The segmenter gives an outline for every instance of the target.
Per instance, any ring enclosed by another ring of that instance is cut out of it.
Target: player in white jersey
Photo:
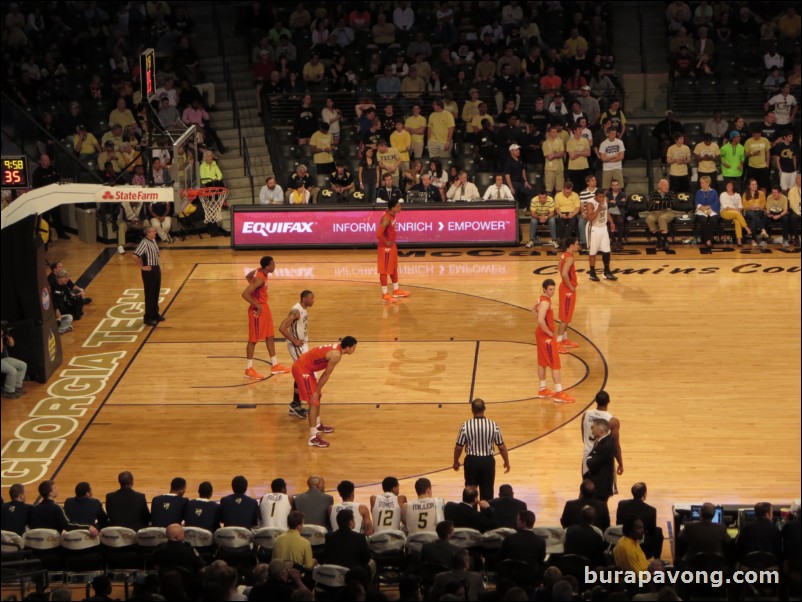
[[[425,531],[435,532],[437,524],[444,520],[444,500],[440,498],[433,498],[431,483],[427,478],[419,478],[414,485],[418,498],[410,501],[402,507],[406,527],[409,534]]]
[[[300,301],[293,306],[288,315],[280,325],[279,330],[285,338],[290,356],[295,362],[304,353],[308,351],[308,310],[314,303],[314,293],[309,290],[303,290],[300,295]],[[289,414],[301,418],[306,418],[308,410],[302,407],[296,382],[294,386],[293,400],[289,406]]]
[[[354,496],[355,486],[353,482],[349,481],[342,481],[337,485],[337,490],[342,499],[339,503],[332,505],[330,512],[330,525],[333,530],[338,529],[337,516],[339,511],[347,508],[353,511],[355,524],[353,528],[354,531],[363,533],[368,536],[373,533],[373,526],[368,508],[365,505],[354,502]]]
[[[260,527],[267,527],[276,528],[288,530],[287,518],[292,509],[295,500],[287,494],[287,487],[284,479],[278,478],[271,482],[271,493],[264,495],[260,501],[259,507],[260,511]]]
[[[398,480],[394,477],[386,477],[382,482],[382,487],[383,493],[378,496],[371,496],[370,501],[371,512],[373,519],[374,533],[389,530],[399,530],[400,526],[402,511],[402,505],[406,503],[406,496],[399,495],[400,487]]]
[[[588,200],[587,207],[587,240],[589,251],[589,279],[596,282],[600,280],[596,274],[595,269],[596,255],[601,251],[604,268],[604,278],[610,280],[617,280],[616,276],[610,270],[611,247],[608,229],[615,231],[615,225],[608,210],[605,190],[597,188],[592,199]]]
[[[623,465],[622,454],[619,437],[620,429],[620,421],[616,418],[608,411],[608,407],[610,399],[609,394],[605,391],[601,391],[595,396],[596,408],[585,412],[582,418],[581,423],[583,446],[582,472],[583,476],[588,470],[586,462],[587,458],[595,443],[595,439],[591,431],[591,427],[594,420],[601,419],[608,421],[610,428],[610,435],[615,443],[616,451],[616,458],[618,466],[617,473],[619,475],[623,474],[624,469]]]

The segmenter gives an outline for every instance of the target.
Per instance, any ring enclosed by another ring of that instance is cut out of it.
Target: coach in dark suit
[[[195,499],[188,501],[185,509],[184,522],[185,526],[190,526],[205,529],[211,532],[216,531],[220,526],[220,505],[216,502],[212,501],[213,487],[210,482],[206,481],[199,485],[198,493],[199,497]]]
[[[627,517],[639,518],[643,523],[645,530],[645,538],[641,546],[647,558],[660,558],[662,551],[664,536],[661,528],[657,526],[656,509],[645,502],[647,494],[647,487],[645,483],[639,482],[633,485],[631,489],[633,500],[620,500],[616,514],[616,525],[622,525]]]
[[[370,556],[365,535],[354,531],[355,523],[353,511],[349,509],[339,511],[336,518],[338,529],[325,535],[325,562],[329,564],[337,564],[352,569],[358,567],[364,569],[369,576],[370,572],[369,564]]]
[[[605,540],[594,527],[593,523],[596,519],[596,510],[591,506],[584,506],[581,511],[581,522],[577,525],[570,526],[566,531],[564,550],[565,554],[575,554],[585,556],[590,561],[591,567],[604,565],[604,558],[603,554],[607,547]]]
[[[615,491],[615,465],[616,445],[610,434],[609,422],[599,419],[592,422],[591,431],[595,438],[594,446],[587,458],[587,464],[588,470],[582,478],[593,480],[595,487],[595,495],[597,499],[605,503]]]
[[[120,489],[106,494],[106,510],[109,520],[109,525],[129,528],[136,531],[149,525],[150,514],[144,494],[133,490],[134,477],[130,471],[124,471],[117,476]]]
[[[685,562],[700,553],[711,553],[731,557],[733,552],[733,541],[727,532],[726,526],[722,524],[712,523],[717,508],[711,503],[702,504],[700,515],[701,521],[691,523],[684,526],[677,536],[675,557]]]
[[[606,504],[595,498],[595,484],[590,479],[585,479],[580,486],[580,498],[573,500],[566,501],[560,521],[562,526],[565,528],[575,525],[581,524],[581,511],[586,506],[592,506],[596,511],[596,517],[593,524],[604,532],[610,525],[610,520],[609,511]]]
[[[186,480],[180,477],[177,477],[171,480],[170,493],[156,496],[151,500],[151,525],[159,527],[166,527],[172,524],[181,524],[185,514],[187,500],[184,496],[186,491]]]
[[[772,505],[766,501],[755,505],[755,521],[744,525],[737,537],[736,546],[739,561],[743,559],[746,555],[754,551],[769,552],[775,554],[779,560],[781,553],[781,533],[772,520]]]
[[[495,510],[500,527],[518,528],[518,520],[520,513],[527,510],[527,506],[526,502],[516,499],[511,485],[505,484],[499,488],[498,497],[490,500],[489,504]]]
[[[258,501],[246,495],[248,484],[247,479],[243,476],[237,476],[232,479],[232,489],[233,493],[222,498],[220,502],[221,514],[222,523],[227,527],[234,526],[248,528],[253,528],[257,526],[259,511]]]
[[[444,509],[444,516],[446,520],[451,520],[456,528],[471,528],[483,532],[497,528],[498,524],[496,514],[487,501],[478,499],[479,493],[477,489],[472,487],[466,487],[463,491],[462,502],[447,502]]]
[[[100,501],[92,497],[92,493],[90,484],[86,482],[79,482],[75,488],[75,497],[69,498],[64,502],[64,511],[71,522],[80,524],[91,525],[98,529],[102,529],[108,525],[108,517]]]
[[[519,514],[516,521],[518,531],[503,540],[499,554],[499,560],[513,559],[525,562],[535,569],[542,567],[545,561],[546,549],[545,540],[533,532],[536,519],[534,512],[523,509]]]
[[[449,520],[444,520],[437,524],[436,529],[438,539],[434,541],[423,544],[420,554],[420,562],[427,562],[440,564],[451,568],[453,558],[460,548],[450,542],[454,532],[454,523]]]

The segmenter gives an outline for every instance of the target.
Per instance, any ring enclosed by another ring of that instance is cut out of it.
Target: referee
[[[134,251],[133,258],[141,270],[144,290],[145,304],[144,324],[148,326],[155,326],[166,318],[160,314],[158,305],[161,282],[161,276],[159,254],[159,249],[155,239],[157,233],[155,227],[150,227],[145,230],[145,237]]]
[[[484,416],[485,404],[482,399],[476,398],[471,403],[473,418],[463,423],[459,432],[454,451],[454,458],[453,469],[458,472],[460,465],[459,460],[464,447],[466,452],[464,467],[465,487],[479,487],[481,501],[493,499],[495,472],[494,445],[497,445],[504,462],[505,473],[510,471],[510,466],[507,448],[503,441],[498,425]]]

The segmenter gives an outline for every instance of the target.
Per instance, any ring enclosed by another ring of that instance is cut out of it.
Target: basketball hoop
[[[204,211],[204,223],[218,223],[221,219],[222,207],[226,200],[229,193],[229,189],[224,187],[207,187],[196,189],[185,189],[181,190],[181,197],[188,203],[193,201],[196,197],[199,198]]]

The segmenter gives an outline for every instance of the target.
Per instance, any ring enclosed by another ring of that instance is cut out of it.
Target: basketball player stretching
[[[260,268],[252,271],[246,276],[249,284],[242,294],[243,299],[249,303],[248,313],[249,325],[249,337],[246,349],[247,362],[245,377],[262,380],[264,377],[253,368],[253,359],[256,343],[261,340],[265,341],[272,365],[271,374],[280,374],[289,372],[289,369],[279,364],[275,351],[273,318],[268,303],[268,274],[275,271],[275,262],[271,256],[263,256],[260,261]]]
[[[320,418],[320,403],[322,395],[322,389],[329,379],[332,373],[344,354],[350,355],[354,353],[358,341],[352,336],[346,336],[338,343],[313,348],[301,355],[294,363],[292,367],[292,373],[298,388],[300,400],[306,402],[309,406],[308,419],[310,434],[308,441],[308,446],[325,448],[330,445],[318,435],[320,433],[333,433],[334,428],[322,425]],[[325,371],[318,382],[314,373],[319,371]]]
[[[383,301],[387,303],[395,303],[395,298],[409,297],[411,294],[399,288],[398,277],[398,258],[396,242],[396,232],[395,227],[396,217],[401,210],[400,200],[391,198],[388,202],[387,209],[384,213],[377,229],[378,249],[377,267],[381,284]],[[392,294],[388,294],[387,280],[389,275],[391,279],[393,288]]]
[[[290,356],[294,362],[304,353],[308,352],[308,310],[314,303],[314,293],[309,290],[303,290],[300,295],[300,301],[293,306],[284,321],[280,325],[279,330],[285,338]],[[293,399],[289,407],[289,414],[301,418],[307,418],[307,410],[301,407],[297,383],[294,386]]]
[[[560,369],[561,365],[556,337],[554,317],[551,305],[551,300],[555,293],[556,287],[555,281],[547,278],[543,283],[543,292],[533,309],[537,317],[536,339],[538,356],[539,398],[552,398],[555,403],[574,403],[575,399],[562,390]],[[546,387],[546,368],[551,369],[556,391],[552,391]]]
[[[562,279],[559,288],[559,308],[558,312],[560,323],[557,329],[558,353],[567,353],[572,349],[576,349],[580,346],[569,340],[566,333],[575,309],[577,298],[577,287],[578,283],[575,266],[574,254],[579,251],[579,241],[574,237],[568,237],[565,241],[565,251],[560,258],[559,270]]]

